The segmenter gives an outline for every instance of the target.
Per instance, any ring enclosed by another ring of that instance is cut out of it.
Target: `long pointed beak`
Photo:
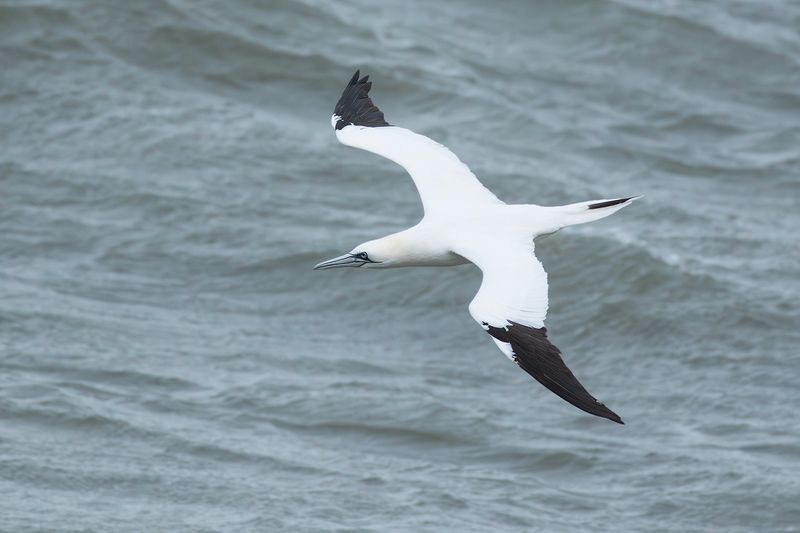
[[[352,254],[349,253],[317,264],[313,269],[316,270],[345,267],[357,267],[363,265],[365,261]]]

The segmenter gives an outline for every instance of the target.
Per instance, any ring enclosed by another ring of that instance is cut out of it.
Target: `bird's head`
[[[366,242],[355,247],[348,253],[317,264],[313,270],[317,270],[345,267],[384,268],[393,267],[402,254],[402,240],[394,236],[390,236]]]

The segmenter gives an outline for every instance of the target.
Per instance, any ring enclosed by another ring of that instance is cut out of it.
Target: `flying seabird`
[[[588,413],[622,424],[621,418],[587,391],[564,363],[560,350],[549,341],[544,323],[548,305],[548,285],[546,272],[534,253],[534,237],[555,232],[564,227],[599,220],[631,204],[638,196],[613,199],[604,199],[551,207],[528,204],[509,205],[498,199],[449,149],[427,137],[388,123],[368,95],[372,83],[357,70],[337,102],[331,122],[337,138],[342,144],[374,153],[394,161],[409,173],[419,193],[425,214],[418,224],[406,230],[358,245],[348,253],[315,265],[314,270],[344,267],[384,268],[412,266],[450,266],[472,262],[482,271],[483,277],[479,290],[469,305],[469,312],[505,355],[544,386],[565,400]]]

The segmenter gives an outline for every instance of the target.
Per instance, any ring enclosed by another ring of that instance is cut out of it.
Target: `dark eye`
[[[358,254],[358,257],[364,260],[368,260],[368,255],[366,252],[362,252]]]

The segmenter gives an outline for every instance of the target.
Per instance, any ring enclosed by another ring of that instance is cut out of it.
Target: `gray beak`
[[[323,262],[322,262],[314,266],[314,270],[318,270],[335,268],[346,267],[359,267],[367,262],[353,254],[347,254],[343,255]]]

